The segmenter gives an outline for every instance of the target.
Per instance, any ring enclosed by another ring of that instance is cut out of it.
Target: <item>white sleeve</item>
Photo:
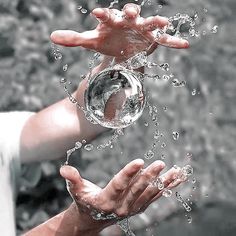
[[[25,124],[29,117],[33,115],[35,113],[29,112],[3,112],[5,113],[0,113],[0,155],[2,160],[0,161],[3,161],[7,163],[12,162],[13,162],[18,165],[16,167],[20,165],[19,150],[20,152],[20,140],[21,132]]]
[[[24,125],[28,118],[35,113],[25,112],[9,112],[5,113],[0,113],[0,229],[1,235],[11,236],[15,236],[15,223],[14,206],[15,190],[16,180],[19,179],[20,169],[20,160],[19,156],[20,138],[21,132]]]

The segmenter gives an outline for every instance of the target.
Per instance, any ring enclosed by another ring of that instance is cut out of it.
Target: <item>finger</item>
[[[97,18],[97,20],[104,23],[108,21],[110,18],[110,13],[109,9],[105,8],[96,8],[91,12],[91,16],[92,15]]]
[[[77,169],[73,167],[68,165],[65,165],[60,168],[60,173],[62,177],[69,181],[73,185],[81,185],[83,182],[83,180],[79,173]]]
[[[140,171],[144,164],[144,161],[141,159],[137,159],[133,161],[125,166],[108,184],[103,191],[107,194],[108,198],[113,199],[119,198],[121,193],[127,188],[132,180],[137,174]]]
[[[145,190],[150,183],[153,179],[157,178],[162,170],[163,170],[165,166],[164,162],[158,160],[154,162],[148,167],[139,175],[135,181],[129,188],[129,190],[126,197],[125,203],[128,207],[129,206],[135,202]]]
[[[161,189],[155,186],[151,185],[148,186],[144,192],[137,200],[133,205],[132,208],[135,209],[146,209],[146,208],[151,202],[154,197],[158,194],[165,188],[174,180],[176,179],[180,170],[180,168],[175,168],[173,167],[165,173],[159,178],[162,182],[163,183],[163,187]]]
[[[81,33],[75,31],[69,30],[57,30],[52,33],[50,37],[53,43],[64,46],[73,47],[77,46],[81,46],[87,48],[93,49],[96,41],[97,33],[95,30],[89,31],[88,31]]]
[[[153,31],[158,28],[162,28],[166,26],[167,24],[168,26],[168,18],[159,16],[150,16],[152,17],[147,17],[149,18],[144,19],[143,24],[143,30],[149,31]]]
[[[126,19],[133,19],[137,18],[140,14],[141,10],[141,7],[139,5],[131,3],[129,3],[125,5],[123,9],[123,12]]]
[[[189,42],[187,40],[177,37],[172,36],[167,34],[163,34],[157,41],[160,45],[173,48],[180,48],[178,49],[184,48],[188,48],[189,46]]]

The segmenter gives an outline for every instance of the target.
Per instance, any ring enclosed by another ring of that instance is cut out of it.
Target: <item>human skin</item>
[[[100,212],[104,212],[108,214],[115,213],[119,219],[134,215],[143,211],[155,200],[161,197],[162,190],[151,186],[150,183],[160,175],[165,187],[171,189],[182,182],[175,179],[180,170],[177,168],[173,168],[161,175],[160,174],[164,167],[164,163],[160,161],[155,161],[149,166],[145,168],[143,160],[137,159],[127,165],[110,181],[106,187],[102,189],[87,180],[83,179],[75,168],[68,166],[61,167],[60,173],[69,183],[68,189],[74,200],[70,207],[63,212],[25,234],[28,236],[36,235],[59,236],[79,236],[96,235],[107,226],[115,223],[118,219],[104,220],[94,220],[90,213],[94,210]],[[97,18],[99,22],[96,29],[80,33],[74,31],[64,30],[56,31],[52,33],[51,38],[54,43],[65,46],[78,46],[96,51],[105,55],[103,60],[100,65],[93,69],[93,74],[97,73],[105,69],[114,58],[117,63],[130,57],[143,50],[148,50],[149,55],[159,45],[177,48],[186,48],[189,46],[188,41],[163,34],[160,38],[156,39],[154,32],[156,29],[165,27],[168,23],[167,19],[163,17],[157,16],[145,18],[140,17],[140,7],[134,4],[126,4],[122,11],[98,8],[93,10],[91,15]],[[101,133],[107,130],[103,127],[90,123],[85,117],[83,112],[79,110],[67,98],[39,112],[31,117],[26,124],[23,129],[21,137],[21,157],[23,163],[61,158],[69,148],[73,147],[76,141],[80,141],[84,139],[91,140]],[[78,88],[73,94],[81,105],[83,105],[83,95],[87,85],[86,79],[81,82]]]

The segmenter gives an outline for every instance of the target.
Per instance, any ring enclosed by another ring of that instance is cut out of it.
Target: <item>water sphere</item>
[[[133,71],[125,69],[116,69],[107,69],[101,72],[90,79],[88,86],[86,90],[84,99],[85,103],[85,108],[93,120],[104,127],[117,129],[124,128],[130,125],[134,122],[141,116],[143,111],[145,107],[146,100],[145,93],[143,86],[139,79],[139,74]]]

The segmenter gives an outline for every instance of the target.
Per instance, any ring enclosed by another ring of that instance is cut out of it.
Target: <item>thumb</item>
[[[69,181],[73,185],[79,185],[79,186],[83,184],[83,180],[79,172],[76,168],[73,167],[68,165],[65,165],[60,168],[60,173],[62,177]]]
[[[71,47],[81,46],[85,48],[91,49],[95,48],[94,47],[95,40],[98,35],[98,33],[94,30],[88,31],[81,33],[75,31],[69,30],[57,30],[53,32],[52,33],[50,37],[50,38],[53,43],[64,46]]]

